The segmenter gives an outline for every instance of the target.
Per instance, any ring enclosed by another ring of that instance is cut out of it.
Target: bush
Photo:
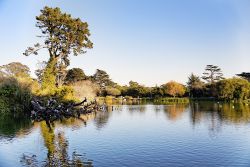
[[[115,88],[109,86],[109,87],[106,88],[106,94],[112,96],[117,96],[121,95],[121,91],[119,89]]]
[[[79,81],[74,83],[70,85],[74,90],[74,96],[79,99],[82,99],[86,97],[87,99],[91,99],[92,100],[99,94],[100,90],[98,85],[88,80],[83,80],[85,81]]]
[[[74,95],[74,91],[73,87],[69,86],[62,86],[57,89],[56,90],[56,91],[54,96],[60,100],[61,101],[67,102],[72,101],[78,101],[78,100]]]
[[[25,111],[28,112],[30,108],[30,102],[32,97],[32,93],[29,84],[22,82],[21,82],[14,78],[2,78],[0,82],[0,105],[1,110],[0,112],[8,113],[13,112],[21,112]]]

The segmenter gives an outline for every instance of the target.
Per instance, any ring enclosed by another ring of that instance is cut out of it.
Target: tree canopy
[[[204,86],[204,84],[200,79],[200,77],[195,75],[192,73],[188,78],[188,80],[187,85],[190,92],[190,96],[200,96],[202,94],[202,90]]]
[[[218,66],[212,65],[207,65],[205,69],[205,72],[203,74],[202,79],[206,80],[209,83],[213,83],[222,79],[224,79],[223,76],[222,71]]]
[[[0,75],[4,77],[29,77],[30,75],[30,70],[28,66],[21,64],[23,63],[17,62],[11,62],[13,63],[8,63],[10,64],[0,66]]]
[[[165,94],[175,97],[178,96],[182,96],[184,95],[186,90],[185,89],[184,85],[181,84],[174,81],[171,81],[167,83],[163,85],[162,84],[163,91],[164,89]]]
[[[61,84],[66,74],[66,67],[70,65],[69,55],[72,53],[76,56],[80,54],[87,52],[85,49],[89,49],[93,47],[93,43],[89,40],[90,33],[87,22],[83,22],[80,18],[72,18],[70,14],[65,13],[61,12],[60,8],[56,7],[57,8],[52,8],[45,6],[41,11],[40,15],[36,17],[37,22],[36,26],[40,29],[42,33],[39,37],[44,38],[44,44],[37,43],[32,47],[28,47],[24,54],[27,56],[33,54],[37,55],[39,50],[45,48],[47,49],[49,53],[50,59],[47,64],[44,74],[50,75],[52,76],[46,76],[42,79],[44,80],[48,79],[48,83],[54,82],[54,84]]]
[[[68,70],[65,80],[66,83],[72,83],[86,79],[86,75],[85,74],[81,68],[73,68],[69,70]]]
[[[105,89],[105,87],[109,86],[113,86],[114,84],[114,83],[110,78],[110,77],[107,73],[107,72],[103,70],[97,69],[95,74],[93,76],[93,80],[99,85],[101,89]]]
[[[223,99],[229,100],[232,99],[245,99],[249,98],[250,94],[250,84],[247,80],[239,78],[228,78],[230,79],[225,79],[218,82],[217,84],[218,98]]]

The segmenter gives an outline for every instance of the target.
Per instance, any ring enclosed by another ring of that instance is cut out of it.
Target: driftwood
[[[41,121],[45,120],[48,126],[49,124],[56,120],[61,120],[64,118],[74,117],[78,117],[79,118],[81,114],[85,114],[98,111],[104,109],[98,105],[96,101],[92,101],[89,103],[87,103],[87,99],[85,98],[82,102],[78,103],[63,104],[58,102],[54,99],[50,99],[48,100],[46,105],[44,105],[41,101],[33,99],[31,102],[33,109],[31,112],[31,118],[35,121]]]

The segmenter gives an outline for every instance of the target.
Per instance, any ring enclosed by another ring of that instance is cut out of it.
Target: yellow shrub
[[[79,99],[82,99],[86,97],[87,99],[92,100],[96,97],[99,91],[99,89],[98,85],[97,85],[92,82],[88,80],[83,80],[85,81],[79,81],[70,85],[74,90],[74,96]]]

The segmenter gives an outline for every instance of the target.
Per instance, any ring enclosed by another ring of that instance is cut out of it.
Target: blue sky
[[[36,67],[37,62],[48,59],[47,51],[43,51],[37,56],[26,57],[22,55],[23,51],[28,47],[42,40],[35,36],[40,34],[39,29],[35,27],[35,17],[44,6],[59,7],[65,12],[71,13],[73,17],[79,17],[83,20],[88,22],[91,33],[91,39],[94,44],[94,49],[88,50],[87,54],[71,58],[71,67],[80,67],[89,75],[94,73],[97,68],[102,69],[108,72],[113,80],[121,84],[126,84],[131,80],[137,81],[142,84],[151,86],[163,84],[171,80],[175,80],[179,82],[186,83],[188,75],[192,72],[201,76],[207,64],[213,64],[221,67],[226,77],[231,77],[238,73],[250,70],[250,0],[244,0],[136,0],[49,0],[0,0],[0,20],[1,24],[0,28],[1,38],[0,42],[1,58],[1,65],[15,61],[19,61],[29,66],[33,72]]]

